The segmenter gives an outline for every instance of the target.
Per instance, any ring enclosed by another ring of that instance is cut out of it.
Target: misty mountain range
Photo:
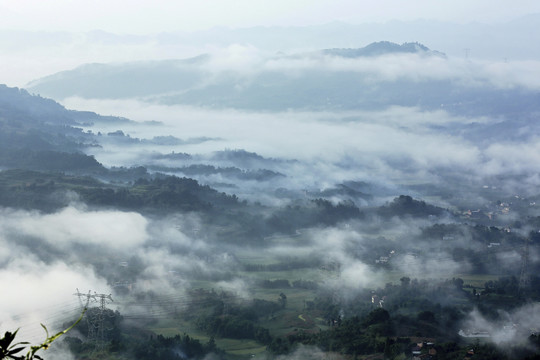
[[[484,64],[455,61],[422,45],[381,42],[362,49],[337,48],[270,58],[254,56],[243,63],[246,48],[231,49],[230,59],[207,55],[185,60],[145,63],[88,65],[38,81],[31,92],[51,85],[58,97],[95,96],[113,108],[126,106],[144,114],[137,120],[67,109],[53,100],[20,89],[0,86],[0,148],[0,262],[6,278],[38,285],[51,278],[65,286],[104,289],[114,294],[116,312],[110,311],[105,338],[112,344],[106,351],[139,359],[187,357],[174,351],[197,347],[200,360],[209,352],[219,358],[240,343],[265,358],[296,351],[301,358],[313,358],[309,345],[322,349],[317,354],[331,351],[348,355],[383,353],[404,357],[428,337],[439,353],[460,358],[472,345],[458,336],[459,329],[489,328],[494,337],[484,345],[474,345],[478,359],[504,353],[534,354],[539,337],[530,335],[537,323],[539,291],[540,229],[537,152],[537,85],[522,78],[507,83],[509,74],[498,68],[470,75]],[[93,352],[90,328],[81,325],[63,345],[77,355]],[[197,334],[208,342],[204,345],[188,336],[165,338],[158,326]],[[524,245],[529,253],[530,286],[522,285]],[[2,310],[6,320],[28,310],[12,304]],[[506,323],[516,324],[516,332],[503,332]],[[62,304],[60,320],[71,317]],[[58,304],[60,290],[49,303]]]
[[[338,199],[360,204],[371,203],[376,196],[398,195],[383,184],[359,182],[352,179],[327,185],[324,189],[290,187],[291,171],[303,165],[293,158],[283,159],[269,158],[244,150],[227,150],[204,154],[173,152],[167,153],[153,152],[139,155],[135,163],[124,166],[104,166],[88,153],[107,147],[137,148],[143,146],[174,147],[219,142],[219,138],[206,137],[182,139],[172,136],[158,136],[148,139],[133,137],[121,130],[106,133],[86,131],[82,128],[99,124],[121,128],[134,123],[127,119],[111,116],[102,116],[95,113],[68,110],[52,100],[31,95],[25,90],[2,86],[1,93],[0,110],[2,114],[1,133],[3,140],[0,146],[0,166],[5,169],[14,168],[43,171],[60,171],[75,175],[89,175],[108,182],[132,183],[140,179],[151,181],[171,174],[189,177],[226,191],[259,194],[261,190],[278,199],[298,199],[308,195],[312,198]],[[538,127],[533,114],[514,118],[511,112],[494,121],[431,124],[432,130],[450,136],[461,136],[477,142],[479,146],[487,146],[502,139],[514,141],[529,141]],[[450,169],[439,168],[440,175],[446,176],[445,189],[435,185],[407,185],[402,191],[452,197],[468,189],[459,186],[460,181]],[[147,126],[158,129],[163,125],[158,122],[149,122]],[[419,47],[419,51],[435,57],[427,48]],[[406,172],[407,166],[389,163]],[[351,165],[344,163],[340,166],[347,170]],[[519,174],[507,174],[511,179]],[[395,44],[383,44],[393,48]],[[254,187],[253,182],[261,184]],[[102,184],[98,188],[108,185]]]
[[[28,84],[28,88],[33,91],[48,96],[58,98],[65,98],[71,96],[78,96],[90,98],[114,98],[153,97],[170,93],[183,93],[204,88],[204,84],[210,82],[209,96],[214,92],[218,92],[219,96],[223,97],[225,92],[236,89],[238,85],[237,81],[243,78],[241,69],[236,69],[239,74],[227,74],[228,69],[224,69],[224,78],[219,80],[217,85],[209,78],[214,77],[212,59],[211,55],[205,54],[193,58],[178,60],[167,60],[151,62],[142,62],[114,64],[86,64],[75,69],[48,76],[44,78],[35,80]],[[444,55],[417,43],[407,43],[400,45],[389,42],[378,42],[359,49],[328,49],[320,51],[280,57],[269,60],[290,59],[317,58],[321,56],[327,56],[348,58],[373,57],[391,54],[420,54],[424,56]],[[267,88],[269,79],[277,74],[262,74],[260,79],[252,81],[262,83]],[[236,98],[228,104],[214,104],[218,106],[243,107],[240,99]],[[278,89],[274,90],[284,92],[289,84],[282,84],[274,82],[270,83]],[[308,82],[305,86],[313,86],[313,80],[294,79],[297,83]],[[246,89],[241,93],[242,97],[246,97],[254,89]],[[213,98],[204,100],[205,93],[200,95],[199,102],[205,101],[210,102]],[[258,106],[264,106],[265,101],[260,100]],[[295,106],[306,106],[301,103]],[[341,77],[335,81],[342,81]],[[236,82],[230,85],[230,81]]]
[[[284,111],[288,110],[321,111],[381,110],[391,106],[415,107],[431,111],[440,109],[456,115],[473,116],[498,116],[502,114],[521,118],[538,111],[539,87],[525,78],[521,80],[510,75],[519,64],[499,64],[493,65],[445,58],[443,54],[418,43],[405,43],[401,45],[389,42],[377,42],[360,49],[342,49],[336,48],[287,56],[261,57],[243,48],[235,48],[221,57],[205,55],[183,60],[168,60],[145,62],[85,65],[31,82],[27,87],[31,92],[58,99],[77,97],[92,99],[121,99],[134,98],[154,104],[199,106],[217,109],[228,108],[263,111]]]
[[[63,99],[137,100],[150,106],[193,106],[201,109],[278,112],[305,111],[344,113],[340,121],[355,123],[362,120],[351,111],[383,111],[406,108],[421,112],[442,112],[455,116],[451,122],[434,121],[426,125],[430,131],[464,139],[483,149],[498,141],[529,141],[538,130],[539,125],[535,118],[539,106],[540,88],[519,63],[488,63],[451,58],[418,42],[398,44],[383,40],[361,48],[330,48],[322,50],[267,56],[248,47],[234,46],[217,55],[206,54],[187,59],[105,64],[89,64],[33,81],[28,86],[29,91],[39,94],[40,106],[27,104],[22,100],[10,101],[20,110],[32,113],[33,109],[45,115],[56,113],[55,121],[63,119],[64,123],[89,128],[95,123],[106,124],[109,130],[97,133],[66,127],[63,132],[73,131],[70,137],[55,140],[57,149],[99,149],[104,145],[124,145],[132,147],[158,145],[171,147],[220,142],[220,137],[199,136],[184,138],[161,134],[151,138],[138,138],[118,129],[129,120],[117,117],[101,117],[91,112],[68,111],[41,96]],[[276,163],[256,161],[246,165],[212,163],[211,159],[192,154],[181,163],[167,160],[163,154],[145,154],[129,165],[148,166],[155,171],[165,171],[202,176],[207,181],[229,187],[220,177],[240,177],[260,181],[277,176],[287,176]],[[16,137],[6,134],[6,143],[25,143],[18,133]],[[6,150],[13,163],[24,164]],[[159,122],[149,123],[157,132],[160,126]],[[43,144],[44,149],[54,149],[51,144]],[[473,119],[469,121],[458,120],[459,117]],[[42,141],[46,136],[33,135]],[[409,126],[405,121],[402,126],[405,130]],[[20,92],[28,98],[29,93]]]
[[[67,109],[52,100],[30,95],[25,90],[1,86],[0,92],[0,167],[45,171],[61,171],[78,174],[97,176],[103,179],[111,179],[131,181],[150,176],[145,169],[140,167],[132,169],[116,168],[106,169],[92,157],[84,154],[85,148],[100,147],[101,138],[105,138],[114,143],[134,146],[143,144],[166,145],[180,145],[204,142],[212,139],[190,139],[184,140],[169,136],[159,136],[149,140],[133,138],[119,130],[105,134],[96,134],[85,132],[79,127],[90,122],[102,122],[122,125],[130,120],[109,116],[103,116],[90,112],[81,112]],[[239,166],[217,167],[210,165],[197,164],[197,160],[204,162],[205,158],[187,154],[153,154],[147,161],[159,159],[178,159],[189,160],[190,165],[179,168],[171,168],[157,165],[149,166],[150,171],[172,171],[183,172],[186,176],[216,174],[228,177],[265,181],[277,176],[285,176],[277,172],[265,169],[249,169],[257,163],[261,164],[266,161],[275,162],[271,159],[266,160],[258,154],[241,151],[221,151],[212,155],[211,159]]]
[[[196,48],[202,44],[225,48],[231,44],[247,44],[274,52],[285,51],[309,50],[334,47],[343,48],[356,48],[384,39],[397,43],[416,41],[441,49],[451,56],[465,57],[468,48],[472,57],[495,60],[537,59],[539,54],[537,47],[531,45],[539,42],[539,36],[536,30],[539,26],[540,14],[532,14],[503,23],[485,24],[479,22],[462,24],[430,20],[402,21],[394,21],[378,23],[350,24],[336,21],[328,24],[300,27],[255,27],[235,29],[223,27],[200,31],[159,33],[150,35],[116,34],[98,30],[80,34],[64,32],[52,32],[42,33],[19,31],[0,31],[0,35],[8,51],[17,52],[24,46],[37,46],[60,47],[67,45],[76,47],[91,44],[99,44],[103,46],[115,46],[119,44],[127,44],[134,46],[157,44],[162,52],[170,53],[183,48]]]

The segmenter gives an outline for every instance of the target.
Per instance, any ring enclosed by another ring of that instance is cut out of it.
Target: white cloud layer
[[[158,146],[114,147],[90,150],[98,160],[106,165],[144,165],[140,160],[151,152],[205,154],[226,149],[245,149],[269,158],[298,159],[300,163],[284,164],[274,170],[285,172],[288,178],[280,180],[290,185],[324,187],[346,179],[375,180],[382,182],[410,179],[430,181],[436,181],[438,169],[446,169],[455,174],[461,173],[466,177],[489,177],[504,174],[534,174],[540,171],[538,156],[540,149],[534,136],[527,141],[517,142],[508,141],[490,144],[474,143],[457,134],[444,133],[440,128],[499,121],[495,119],[452,116],[444,111],[423,111],[417,108],[391,107],[383,111],[313,112],[292,111],[272,113],[266,113],[232,110],[212,110],[183,106],[161,106],[134,101],[88,100],[70,97],[63,102],[69,108],[89,109],[106,114],[116,113],[138,121],[163,121],[163,126],[150,126],[139,124],[121,126],[132,137],[150,138],[164,133],[183,139],[206,137],[217,139],[200,143],[175,146]],[[100,131],[105,133],[119,129],[118,124],[110,127],[100,125],[93,128],[94,132]],[[532,184],[537,182],[534,177],[523,177]]]
[[[147,222],[140,214],[116,211],[86,211],[73,207],[68,207],[57,213],[49,214],[30,213],[19,211],[2,210],[3,214],[0,224],[0,229],[14,233],[20,236],[27,236],[43,240],[59,248],[75,244],[82,244],[94,246],[103,246],[116,250],[127,249],[139,246],[147,240],[146,228]]]

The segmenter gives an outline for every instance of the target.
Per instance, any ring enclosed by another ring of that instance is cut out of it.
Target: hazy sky
[[[453,56],[463,56],[463,48],[471,49],[472,57],[500,60],[504,58],[514,59],[536,60],[540,54],[530,43],[538,42],[536,33],[516,25],[510,27],[514,31],[508,32],[501,28],[489,39],[475,26],[459,26],[440,33],[427,23],[408,24],[411,32],[405,34],[392,20],[411,21],[422,19],[445,21],[459,24],[482,23],[504,23],[528,14],[540,14],[540,0],[292,0],[96,0],[0,0],[0,82],[12,86],[24,87],[31,81],[61,71],[71,69],[86,63],[100,63],[187,58],[204,53],[215,53],[232,44],[249,44],[262,50],[272,52],[282,51],[289,52],[312,50],[327,47],[362,47],[372,42],[384,40],[396,42],[418,41],[429,47]],[[335,27],[325,33],[327,37],[311,34],[311,38],[291,39],[277,30],[274,38],[267,33],[254,40],[255,32],[245,32],[241,35],[229,32],[188,35],[184,40],[164,37],[110,37],[88,31],[99,30],[120,34],[149,35],[164,32],[205,30],[218,27],[241,28],[256,26],[300,26],[326,24],[339,20],[351,24],[388,23],[385,28],[374,26],[372,30],[357,34]],[[56,33],[64,30],[71,33]],[[534,28],[530,23],[528,29]]]
[[[85,31],[97,29],[119,33],[152,33],[165,31],[198,30],[219,26],[240,27],[282,25],[287,26],[320,24],[338,20],[352,23],[371,22],[386,22],[394,19],[401,20],[432,19],[463,23],[475,21],[484,22],[496,22],[507,21],[520,16],[532,13],[540,13],[540,0],[363,0],[176,0],[132,0],[128,2],[123,0],[95,0],[91,1],[55,0],[0,0],[0,29]]]

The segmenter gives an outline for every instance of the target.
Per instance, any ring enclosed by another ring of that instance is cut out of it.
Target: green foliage
[[[419,321],[423,321],[431,323],[436,323],[436,321],[435,314],[431,311],[422,311],[417,314],[417,318]]]
[[[493,281],[487,281],[484,286],[483,295],[490,294],[495,293],[493,294],[505,295],[505,294],[518,296],[518,279],[514,276],[509,277],[501,277],[497,280]]]
[[[232,208],[239,206],[238,198],[234,195],[229,196],[207,186],[200,185],[196,180],[170,176],[151,180],[141,179],[132,186],[113,186],[88,177],[71,176],[59,173],[50,173],[22,170],[5,170],[0,173],[0,205],[14,207],[31,208],[51,211],[67,205],[67,201],[59,193],[70,191],[78,193],[83,200],[90,205],[113,207],[128,209],[148,209],[198,211],[208,211],[215,207],[225,206]]]
[[[285,308],[287,304],[287,297],[282,291],[279,295],[278,302],[282,308]]]
[[[272,339],[268,330],[255,324],[254,322],[235,315],[223,315],[221,316],[208,316],[198,318],[196,322],[198,328],[213,336],[236,339],[253,339],[267,345]]]
[[[14,333],[6,332],[3,338],[0,339],[0,359],[24,359],[23,356],[16,355],[25,349],[25,347],[30,343],[26,342],[13,343],[13,342],[18,331],[17,329]]]
[[[277,263],[267,264],[262,264],[258,263],[254,264],[243,264],[244,269],[251,272],[256,271],[283,271],[299,269],[305,269],[319,267],[320,265],[320,260],[311,258],[312,259],[301,259],[293,257],[287,257]],[[293,281],[292,286],[298,288],[316,288],[317,284],[311,281],[301,280],[296,280],[298,281]],[[261,286],[265,286],[263,283]],[[284,283],[285,287],[287,287]]]
[[[395,198],[391,203],[386,206],[382,207],[378,210],[379,215],[386,217],[401,216],[424,217],[431,215],[440,215],[443,213],[443,209],[426,203],[425,201],[416,200],[409,196],[405,195],[401,195]]]
[[[66,329],[50,336],[46,327],[42,324],[41,325],[46,333],[46,339],[40,344],[31,346],[25,355],[17,355],[25,350],[29,342],[23,342],[13,343],[18,332],[18,329],[14,332],[6,332],[3,338],[0,339],[0,360],[10,359],[15,360],[30,360],[34,359],[43,360],[37,353],[39,351],[48,349],[53,342],[66,333],[79,323],[82,319],[86,310],[86,308],[77,321],[72,325]]]
[[[317,199],[312,201],[316,204],[318,210],[317,219],[319,223],[327,225],[333,225],[341,221],[352,219],[358,219],[363,217],[363,215],[357,206],[351,201],[343,201],[334,206],[330,201],[323,199]]]
[[[364,326],[367,326],[386,322],[390,320],[390,315],[388,311],[382,308],[378,308],[376,309],[375,309],[369,313],[364,321]]]
[[[384,340],[381,340],[377,334],[368,330],[363,324],[363,320],[357,317],[343,320],[340,325],[336,326],[329,330],[305,337],[298,340],[306,344],[315,345],[326,351],[334,351],[349,354],[370,354],[384,351]]]
[[[343,201],[335,205],[328,200],[322,198],[318,198],[305,203],[301,202],[293,206],[289,205],[274,212],[267,222],[267,224],[274,232],[281,233],[292,233],[299,228],[307,227],[317,225],[334,225],[340,222],[352,219],[360,219],[365,216],[356,205],[351,201]]]
[[[289,281],[285,279],[277,279],[275,280],[264,280],[260,282],[259,286],[263,288],[270,289],[287,289],[291,287],[291,285]]]
[[[186,334],[182,336],[178,335],[171,337],[164,337],[160,335],[153,337],[146,341],[142,341],[135,344],[131,352],[134,358],[141,360],[171,360],[194,359],[201,359],[210,352],[219,352],[212,337],[207,344],[203,344],[198,340],[193,338]]]
[[[67,152],[48,150],[42,150],[38,151],[26,149],[6,149],[0,147],[0,165],[10,168],[27,169],[47,171],[64,171],[81,173],[81,172],[97,174],[105,174],[106,170],[94,157],[75,152]]]
[[[150,169],[152,170],[164,172],[179,172],[187,176],[206,176],[218,174],[230,178],[234,178],[244,180],[267,181],[279,177],[286,177],[281,173],[266,169],[248,170],[244,170],[237,167],[216,167],[211,165],[201,164],[194,164],[186,167],[173,168],[162,166],[151,166]]]

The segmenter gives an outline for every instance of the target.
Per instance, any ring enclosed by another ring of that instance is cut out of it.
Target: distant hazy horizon
[[[537,25],[540,21],[540,1],[514,0],[440,1],[420,0],[405,2],[394,0],[373,1],[331,0],[241,0],[177,1],[163,0],[151,2],[141,0],[131,1],[127,7],[124,1],[115,0],[77,1],[54,0],[45,2],[35,0],[15,1],[0,0],[0,83],[23,88],[29,81],[84,64],[185,58],[205,53],[214,53],[235,44],[254,47],[261,51],[274,52],[294,52],[329,47],[361,47],[375,41],[412,42],[418,41],[431,48],[455,56],[467,56],[495,60],[535,60],[539,58]]]
[[[143,34],[180,31],[197,31],[220,27],[242,28],[257,26],[298,26],[319,25],[337,21],[344,21],[352,24],[381,23],[397,20],[401,21],[432,20],[464,24],[474,22],[489,23],[506,22],[521,16],[540,12],[540,5],[539,1],[523,0],[518,1],[500,0],[477,0],[473,2],[462,0],[444,1],[418,0],[405,2],[398,0],[359,1],[345,0],[238,0],[234,1],[212,0],[202,2],[193,0],[176,1],[164,0],[150,2],[142,0],[131,1],[127,7],[124,1],[115,0],[77,1],[54,0],[45,2],[34,0],[16,2],[3,0],[0,3],[0,13],[3,14],[0,29],[43,31],[66,31],[73,32],[88,31],[97,29],[109,32],[129,34]]]
[[[519,61],[536,62],[540,57],[540,48],[533,45],[540,43],[540,34],[536,29],[540,27],[540,15],[532,15],[508,22],[488,24],[474,23],[462,24],[431,20],[405,21],[392,21],[385,23],[369,23],[354,25],[340,20],[323,25],[286,27],[282,26],[271,27],[257,26],[250,28],[216,28],[209,30],[190,32],[174,32],[140,35],[129,35],[103,31],[60,31],[0,30],[0,82],[9,86],[24,87],[31,81],[59,72],[72,69],[84,64],[95,63],[116,63],[188,58],[204,54],[221,55],[239,46],[258,56],[271,56],[277,53],[291,54],[328,48],[360,48],[377,41],[389,41],[397,43],[419,42],[434,50],[442,52],[453,58],[481,59],[490,62],[510,62]]]

